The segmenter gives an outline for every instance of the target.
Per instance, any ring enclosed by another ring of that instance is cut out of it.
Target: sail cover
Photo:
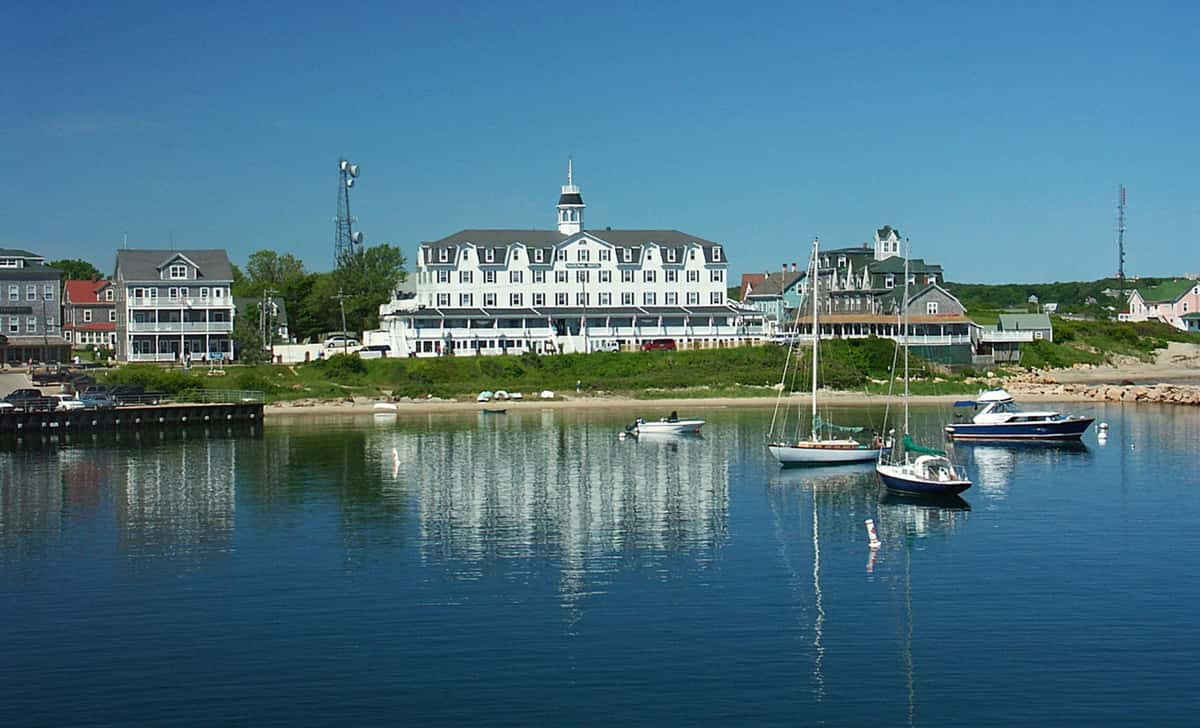
[[[905,434],[903,440],[905,450],[925,454],[945,457],[946,452],[938,449],[922,446],[915,443],[909,434]]]
[[[813,430],[827,429],[836,431],[856,433],[864,431],[865,427],[843,426],[824,421],[819,415],[813,418]]]

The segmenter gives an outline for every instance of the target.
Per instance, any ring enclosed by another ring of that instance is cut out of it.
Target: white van
[[[614,340],[602,340],[595,343],[593,347],[593,351],[602,352],[615,352],[620,351],[620,345]]]

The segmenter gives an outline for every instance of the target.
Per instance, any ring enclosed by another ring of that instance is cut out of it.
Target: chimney
[[[791,272],[795,273],[796,271],[797,273],[797,263],[792,261],[791,266]]]

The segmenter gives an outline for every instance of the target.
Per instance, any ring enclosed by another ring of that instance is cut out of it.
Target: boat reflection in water
[[[956,450],[960,456],[978,475],[978,484],[983,495],[990,500],[1001,500],[1007,497],[1009,488],[1016,479],[1019,467],[1033,463],[1052,465],[1074,458],[1089,457],[1093,454],[1084,443],[1077,441],[1056,442],[1052,441],[1038,441],[982,444],[964,441],[956,443]]]

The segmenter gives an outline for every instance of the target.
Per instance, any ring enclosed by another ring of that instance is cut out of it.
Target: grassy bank
[[[544,356],[535,355],[362,360],[355,356],[335,355],[329,359],[300,365],[230,366],[224,376],[212,377],[199,370],[164,369],[153,365],[126,365],[108,374],[107,383],[134,383],[175,395],[195,388],[254,390],[265,392],[268,402],[306,398],[335,399],[350,396],[376,396],[457,398],[496,389],[527,393],[549,390],[561,393],[574,393],[577,381],[584,393],[642,397],[715,396],[772,396],[779,382],[788,350],[775,346],[669,352],[622,352]],[[827,388],[861,391],[888,377],[895,347],[891,341],[880,339],[822,341],[820,382]],[[804,390],[809,380],[808,350],[800,350],[791,369],[797,376],[789,376],[789,389]],[[913,362],[914,377],[933,378],[919,362]]]
[[[201,370],[164,369],[154,365],[125,365],[108,375],[108,383],[134,383],[175,395],[194,388],[256,390],[264,392],[268,401],[300,399],[340,399],[348,396],[424,398],[430,396],[448,399],[472,396],[483,390],[574,393],[577,381],[585,394],[606,394],[644,398],[677,397],[740,397],[773,396],[780,381],[788,349],[769,346],[670,352],[623,352],[545,356],[536,355],[363,360],[343,354],[303,365],[230,366],[224,376],[211,377]],[[1200,336],[1183,333],[1162,324],[1136,324],[1055,320],[1055,342],[1036,342],[1023,348],[1023,366],[1049,368],[1070,366],[1079,362],[1102,363],[1114,353],[1147,358],[1170,341],[1200,341]],[[822,341],[820,381],[824,388],[848,391],[886,393],[895,347],[889,339],[870,339]],[[911,364],[913,394],[945,394],[975,391],[979,386],[971,370],[948,374],[914,358]],[[786,385],[789,391],[806,391],[811,379],[808,348],[798,346]]]

